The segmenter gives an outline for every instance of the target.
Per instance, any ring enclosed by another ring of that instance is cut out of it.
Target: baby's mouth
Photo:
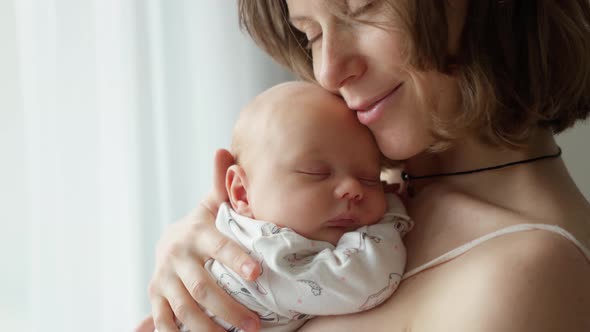
[[[353,226],[359,225],[357,221],[353,219],[335,219],[327,222],[326,225],[327,227],[346,228],[355,227]]]

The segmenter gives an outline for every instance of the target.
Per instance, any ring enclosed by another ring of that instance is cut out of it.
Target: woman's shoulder
[[[396,331],[401,330],[428,331],[590,331],[590,282],[590,264],[569,241],[556,234],[540,231],[507,234],[486,242],[451,261],[424,271],[402,282],[392,298],[373,310],[351,315],[316,318],[306,326],[306,331],[355,330],[370,326],[372,331]]]
[[[431,298],[423,308],[423,313],[417,316],[424,318],[417,322],[416,330],[440,330],[547,331],[562,330],[575,331],[590,330],[590,263],[575,245],[560,235],[542,230],[526,232],[515,232],[498,237],[474,248],[461,257],[440,267],[434,274],[429,284],[436,285]]]
[[[415,256],[409,258],[410,269],[419,267],[424,263],[455,249],[468,248],[457,257],[433,269],[424,271],[405,281],[419,285],[413,288],[429,288],[428,296],[420,299],[424,304],[416,315],[414,330],[500,330],[504,331],[551,330],[590,330],[590,263],[582,251],[569,239],[558,233],[545,229],[536,230],[519,225],[540,223],[512,210],[443,186],[436,186],[423,193],[414,208],[410,206],[417,218],[417,232],[410,235],[409,251],[414,250]],[[583,230],[577,229],[571,232],[587,246]],[[438,240],[425,248],[422,244],[433,238],[449,240]],[[567,226],[569,222],[556,222],[562,226]]]
[[[404,239],[408,254],[408,269],[418,268],[458,248],[468,248],[452,259],[432,266],[403,281],[391,299],[375,309],[353,315],[314,319],[306,330],[328,330],[370,326],[375,331],[409,330],[418,331],[590,331],[590,282],[590,262],[573,242],[562,235],[545,229],[521,231],[510,227],[540,222],[502,206],[444,186],[435,186],[421,193],[408,205],[416,227]],[[585,231],[564,227],[571,230],[573,235],[583,242]]]

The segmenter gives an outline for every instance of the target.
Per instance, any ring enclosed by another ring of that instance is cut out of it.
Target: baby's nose
[[[351,178],[347,178],[340,183],[336,189],[335,194],[337,198],[341,199],[345,199],[353,201],[359,201],[363,199],[363,188],[361,183],[357,179]]]

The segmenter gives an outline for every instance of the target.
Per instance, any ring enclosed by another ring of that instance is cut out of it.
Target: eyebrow
[[[311,21],[313,20],[309,17],[304,15],[296,15],[294,16],[290,16],[288,19],[289,23],[293,24],[295,22],[293,21],[302,22],[306,22]],[[349,7],[348,2],[347,0],[329,0],[332,1],[337,1],[341,2],[347,7]]]

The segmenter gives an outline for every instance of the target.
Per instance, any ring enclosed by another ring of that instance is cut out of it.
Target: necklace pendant
[[[402,180],[406,183],[409,182],[410,178],[409,174],[404,171],[401,172],[401,176]]]
[[[414,197],[415,193],[414,189],[413,188],[410,184],[410,177],[408,173],[402,171],[401,174],[401,178],[403,182],[403,189],[409,197]]]

